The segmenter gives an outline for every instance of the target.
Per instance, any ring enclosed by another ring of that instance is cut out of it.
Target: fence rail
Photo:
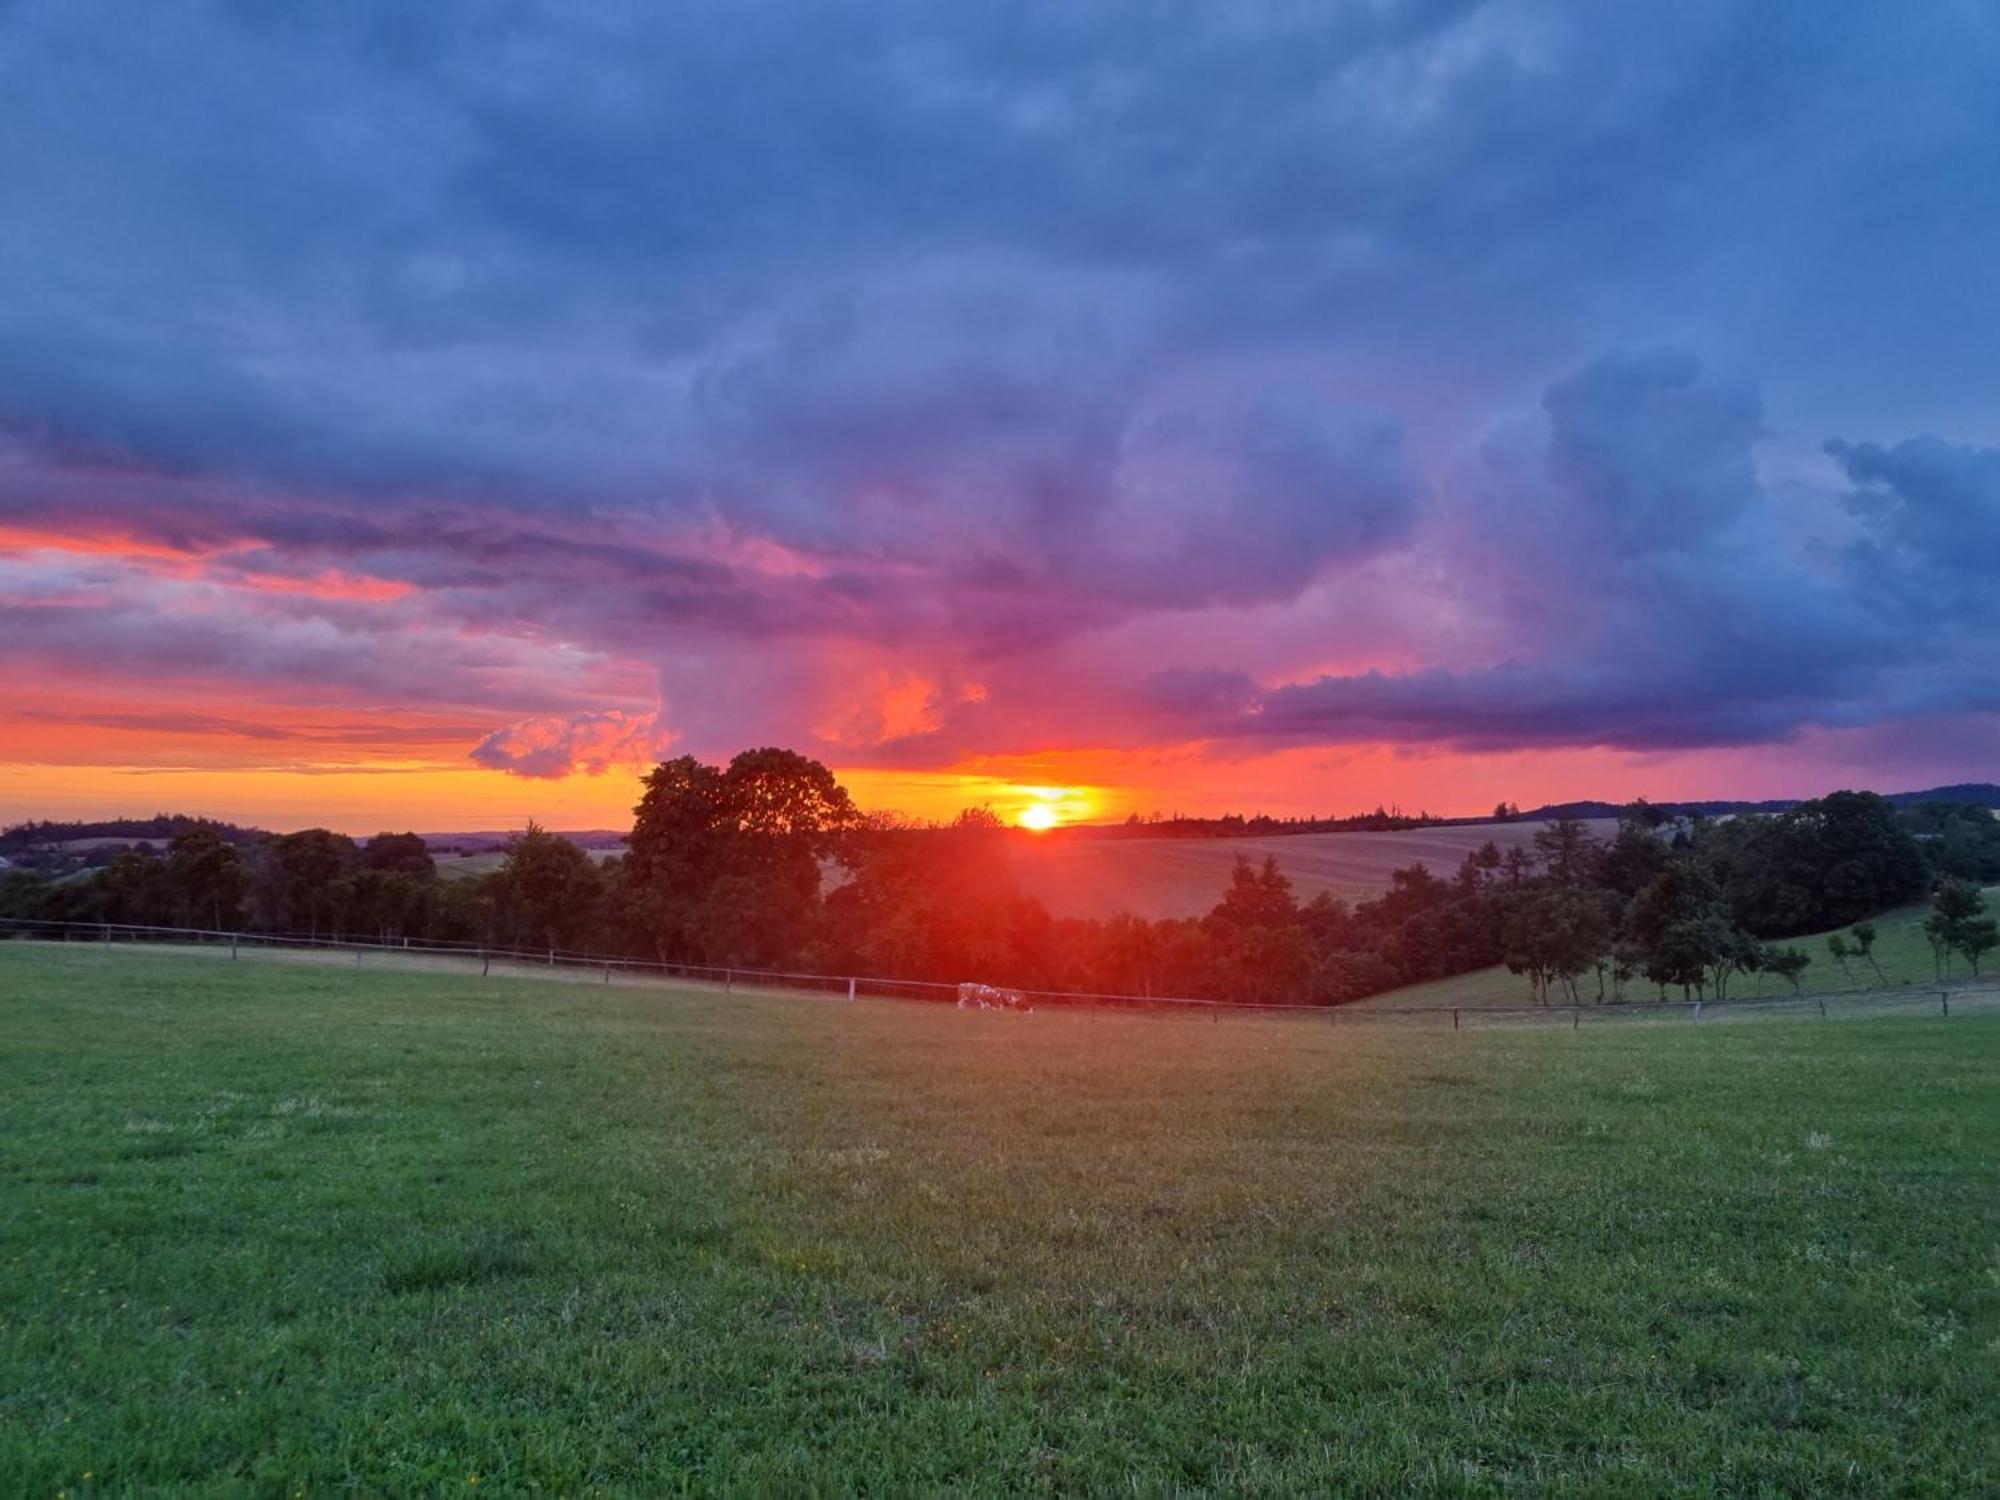
[[[853,1000],[864,996],[955,1003],[959,986],[951,983],[679,963],[564,950],[411,940],[375,941],[344,937],[116,923],[0,918],[0,938],[57,941],[158,943],[209,948],[228,947],[232,960],[245,950],[313,951],[352,955],[358,967],[369,953],[401,958],[424,957],[478,963],[483,977],[496,965],[559,970],[612,982],[614,975],[675,980],[712,986],[823,994]],[[1018,990],[1037,1005],[1072,1009],[1204,1013],[1217,1022],[1226,1014],[1285,1014],[1322,1017],[1333,1023],[1390,1020],[1458,1029],[1497,1022],[1568,1023],[1573,1030],[1587,1020],[1684,1017],[1697,1024],[1737,1013],[1804,1013],[1828,1019],[1832,1011],[1891,1001],[1935,1006],[1948,1017],[1954,1001],[1976,1004],[2000,999],[2000,982],[1966,985],[1907,985],[1869,990],[1683,1000],[1616,1001],[1571,1005],[1390,1006],[1359,1003],[1319,1005],[1050,990]]]

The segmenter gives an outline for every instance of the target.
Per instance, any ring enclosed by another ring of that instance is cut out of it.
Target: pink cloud
[[[471,758],[483,766],[525,778],[557,779],[579,772],[595,776],[617,767],[641,767],[652,761],[673,741],[673,735],[659,724],[657,715],[636,715],[614,710],[566,717],[541,717],[525,719],[490,733],[471,753]]]

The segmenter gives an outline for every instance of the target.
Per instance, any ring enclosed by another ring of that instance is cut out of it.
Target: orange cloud
[[[15,555],[36,552],[60,552],[81,555],[180,562],[214,555],[224,549],[183,547],[145,540],[113,531],[68,530],[60,531],[0,523],[0,554]]]
[[[384,602],[408,597],[416,592],[415,586],[404,581],[383,579],[328,569],[309,576],[297,576],[275,573],[246,572],[229,578],[212,580],[228,586],[237,586],[260,592],[285,594],[332,600]]]

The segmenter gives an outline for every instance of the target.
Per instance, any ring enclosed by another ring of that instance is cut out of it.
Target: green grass
[[[1023,889],[1040,899],[1054,916],[1107,917],[1123,912],[1154,919],[1199,916],[1212,909],[1225,891],[1237,856],[1257,862],[1273,855],[1303,901],[1324,890],[1349,901],[1367,899],[1388,887],[1392,870],[1424,862],[1435,876],[1448,879],[1466,855],[1490,839],[1502,848],[1531,843],[1541,821],[1420,828],[1398,832],[1347,832],[1218,839],[1128,839],[1021,838],[1009,850]],[[1598,836],[1608,836],[1617,826],[1609,819],[1589,824]]]
[[[1150,1493],[1971,1495],[1995,1489],[2000,1016],[1467,1032],[1290,1021],[979,1015],[937,1008],[426,975],[0,943],[0,1493],[935,1492],[946,1489]]]
[[[432,855],[439,877],[447,881],[477,878],[498,871],[505,862],[505,850],[491,849],[469,854],[439,853]],[[593,861],[601,865],[622,853],[622,849],[604,848],[592,848],[585,851]]]
[[[1936,989],[1939,983],[1933,953],[1921,929],[1930,907],[1918,903],[1876,917],[1875,964],[1851,957],[1843,970],[1828,952],[1825,933],[1784,940],[1778,946],[1799,946],[1813,961],[1800,982],[1802,994],[1828,996],[1906,987]],[[1495,966],[1374,995],[1355,1004],[1375,1008],[1470,1008],[1532,1005],[1533,995],[1527,978]],[[1790,985],[1778,977],[1736,976],[1730,981],[1731,999],[1790,996]],[[1992,955],[1976,981],[1964,959],[1954,957],[1946,970],[1947,986],[2000,985],[2000,955]],[[1627,1000],[1657,1000],[1660,991],[1642,979],[1627,985]],[[1594,1003],[1597,981],[1593,972],[1578,983],[1585,1003]],[[2000,886],[1985,891],[1989,910],[2000,910]]]

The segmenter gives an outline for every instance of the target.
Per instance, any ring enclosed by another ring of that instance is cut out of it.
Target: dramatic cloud
[[[246,743],[376,722],[375,751],[474,724],[454,757],[534,780],[776,741],[856,766],[932,768],[1048,751],[1204,745],[1215,756],[1362,743],[1486,753],[1583,747],[1685,752],[1923,724],[1932,743],[1989,744],[2000,540],[2000,430],[1989,331],[2000,324],[2000,132],[1990,108],[2000,29],[1980,8],[1684,5],[1615,20],[1581,0],[1425,0],[1342,7],[950,4],[356,4],[315,11],[194,3],[120,18],[31,0],[0,13],[0,621],[0,673],[100,692],[67,721]]]
[[[615,765],[645,766],[672,740],[648,717],[635,717],[615,711],[577,716],[567,720],[549,718],[531,719],[496,730],[471,751],[473,759],[483,765],[526,777],[557,778],[579,771],[599,776]]]
[[[1548,431],[1540,448],[1492,457],[1480,488],[1438,536],[1458,553],[1450,575],[1491,659],[1465,667],[1323,676],[1239,699],[1208,731],[1291,742],[1415,741],[1478,749],[1565,745],[1660,749],[1782,741],[1809,725],[1847,725],[1954,708],[1985,712],[2000,703],[2000,665],[1986,647],[1993,606],[1964,599],[1940,610],[1937,594],[1890,585],[1896,569],[1934,576],[1944,565],[1936,545],[1953,526],[1977,528],[2000,453],[1937,453],[1924,443],[1899,466],[1876,450],[1832,444],[1856,478],[1896,475],[1917,494],[1825,491],[1816,497],[1821,511],[1853,513],[1861,527],[1840,556],[1828,559],[1787,529],[1785,510],[1758,477],[1754,450],[1762,429],[1759,401],[1741,387],[1711,383],[1685,354],[1611,356],[1552,386],[1544,401]]]
[[[1884,448],[1872,443],[1830,442],[1827,449],[1858,487],[1847,503],[1864,524],[1849,561],[1856,577],[1880,587],[1896,587],[1900,601],[1913,608],[1927,608],[1950,620],[1974,610],[1989,620],[2000,604],[1994,585],[2000,574],[2000,449],[1974,449],[1923,437]]]

